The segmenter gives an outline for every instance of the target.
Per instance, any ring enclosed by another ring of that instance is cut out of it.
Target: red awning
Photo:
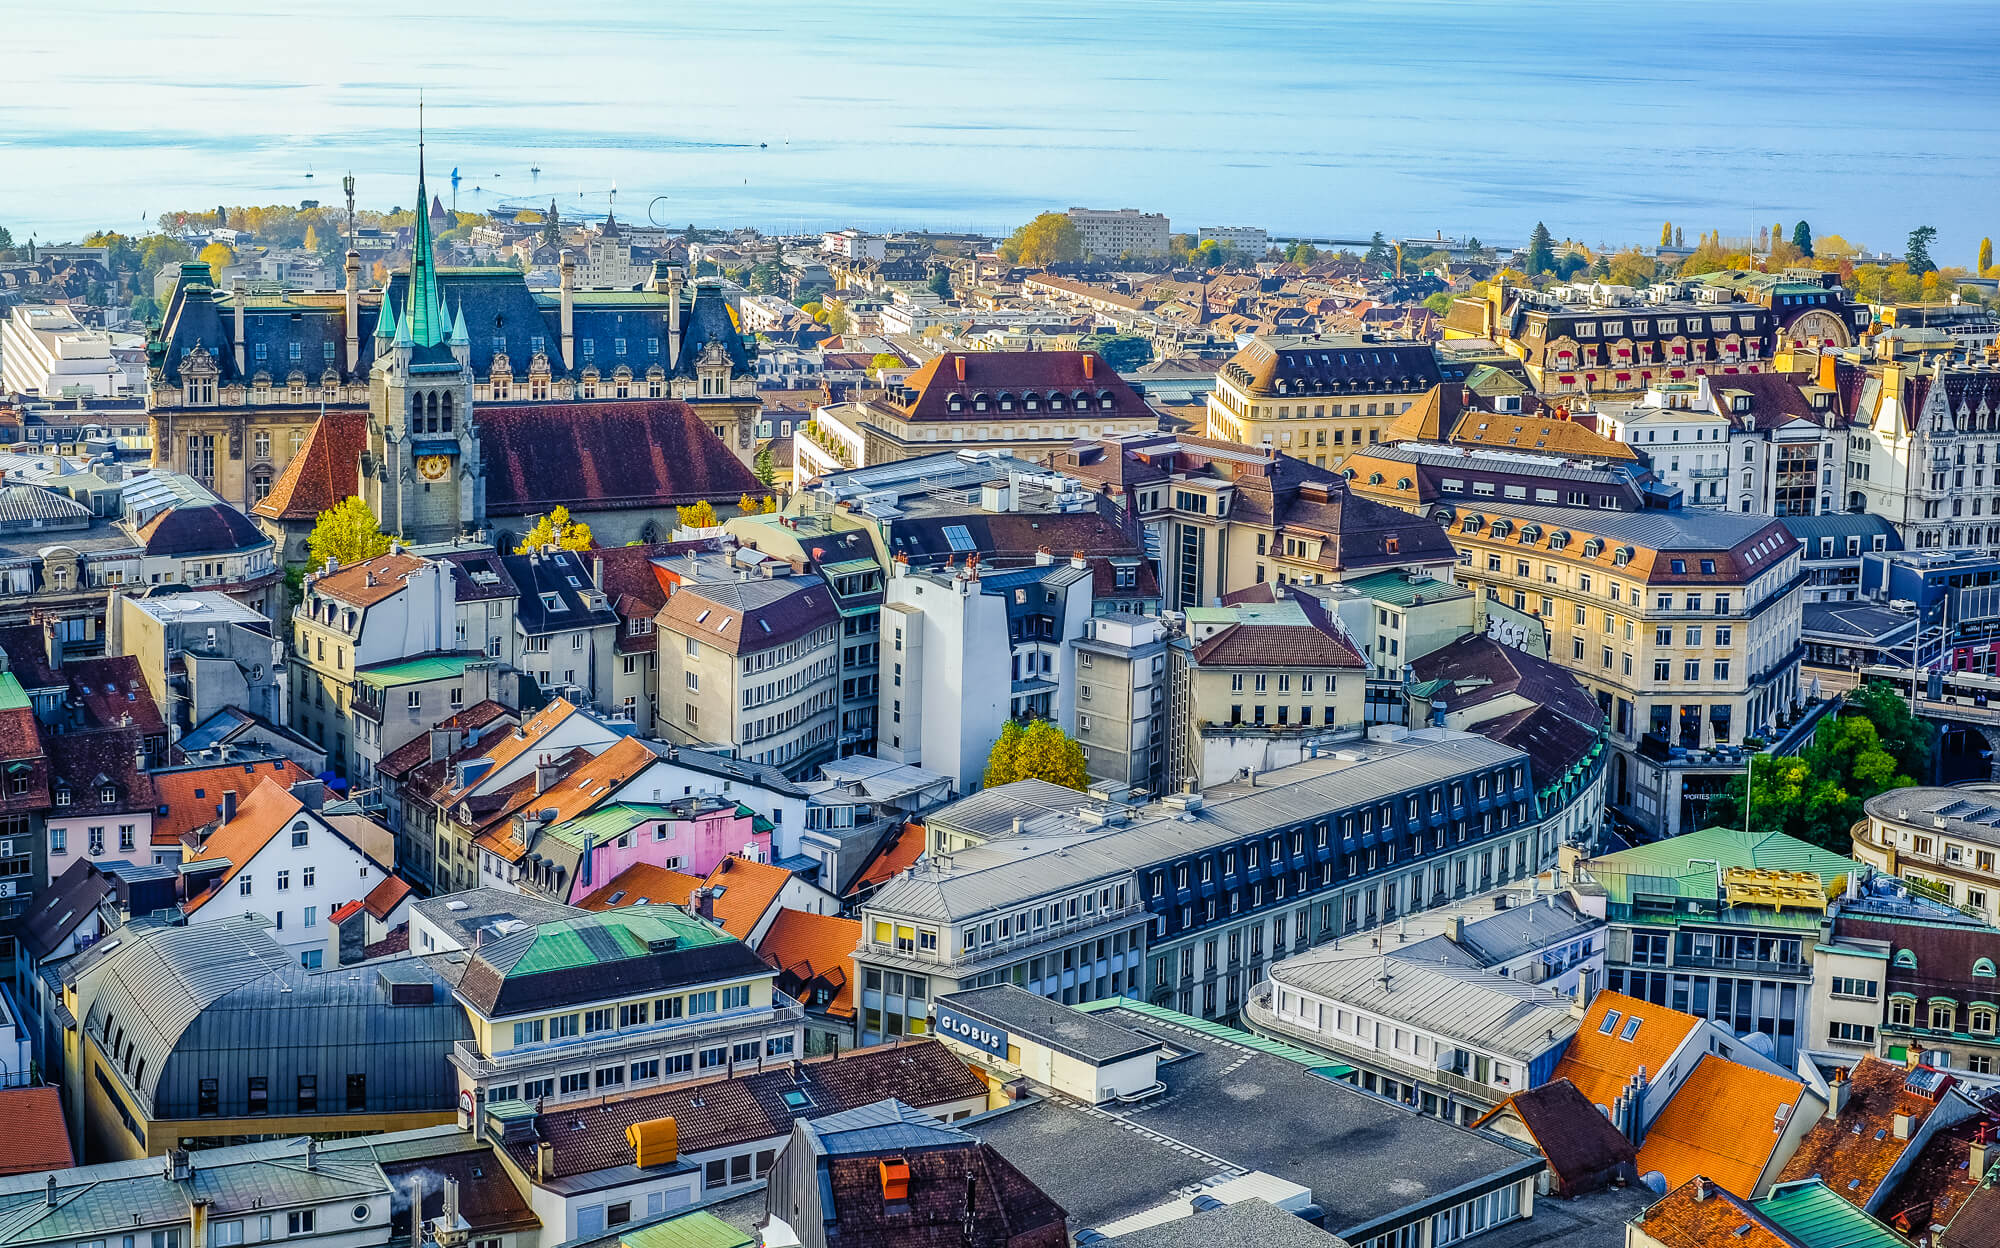
[[[1669,377],[1673,379],[1680,379],[1685,377],[1685,369],[1674,369],[1669,371]]]
[[[1723,371],[1728,374],[1735,374],[1739,372],[1738,368],[1731,366],[1726,366]]]
[[[1575,384],[1575,379],[1574,375],[1560,375],[1558,381],[1562,384]]]
[[[1631,376],[1630,372],[1618,372],[1615,379],[1621,382],[1630,380]]]

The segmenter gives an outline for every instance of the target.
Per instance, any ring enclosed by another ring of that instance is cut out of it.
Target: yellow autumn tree
[[[1080,791],[1089,787],[1083,747],[1050,720],[1036,720],[1025,724],[1010,719],[991,750],[983,781],[986,788],[1025,779],[1037,779]]]
[[[762,500],[760,509],[762,513],[769,514],[775,514],[778,510],[778,501],[774,495],[768,495]]]
[[[226,245],[219,242],[213,242],[202,248],[196,258],[208,266],[213,280],[218,281],[222,280],[224,270],[236,262],[236,254]]]
[[[755,500],[745,491],[740,497],[737,504],[740,514],[751,515],[761,513],[761,504]]]
[[[1983,237],[1978,247],[1976,271],[1977,275],[1984,276],[1993,266],[1993,245],[1990,237]]]
[[[702,500],[693,505],[677,507],[677,513],[681,527],[697,529],[715,527],[719,522],[713,506],[708,500]]]
[[[391,539],[380,530],[379,521],[365,501],[356,496],[351,496],[319,515],[308,538],[308,551],[314,570],[323,569],[330,558],[345,566],[387,553]]]
[[[573,520],[565,506],[559,504],[550,512],[540,517],[535,525],[523,536],[514,553],[524,554],[553,547],[562,550],[582,550],[591,548],[595,543],[588,523]]]

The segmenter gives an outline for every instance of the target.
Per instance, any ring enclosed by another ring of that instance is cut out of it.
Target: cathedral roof
[[[253,515],[274,520],[310,520],[358,491],[358,458],[365,444],[366,413],[358,410],[325,412],[275,482],[267,496],[252,507]]]
[[[681,400],[652,399],[566,404],[479,405],[475,415],[487,476],[487,511],[494,516],[540,514],[559,504],[587,511],[686,505],[703,500],[733,504],[743,493],[763,490],[753,473],[714,434],[699,411]]]

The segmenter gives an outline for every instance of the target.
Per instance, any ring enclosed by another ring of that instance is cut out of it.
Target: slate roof
[[[18,939],[32,961],[38,961],[53,951],[102,903],[115,895],[114,881],[89,859],[80,859],[71,863],[34,899],[33,908],[20,917],[17,929]]]
[[[149,556],[166,557],[241,551],[270,545],[270,540],[240,511],[224,502],[199,505],[187,505],[164,509],[136,531]]]
[[[685,581],[667,600],[657,616],[661,627],[732,655],[753,653],[779,646],[839,621],[832,591],[818,578],[788,576],[745,580]]]
[[[445,1200],[444,1179],[457,1183],[457,1211],[464,1224],[462,1229],[476,1236],[512,1231],[525,1231],[539,1229],[539,1222],[489,1148],[482,1147],[440,1156],[433,1155],[383,1162],[380,1167],[396,1195],[389,1244],[408,1243],[411,1230],[407,1196],[412,1180],[423,1179],[420,1217],[425,1220],[442,1217]]]
[[[494,517],[538,515],[559,504],[582,512],[689,505],[702,500],[732,504],[744,493],[765,490],[754,474],[718,439],[696,407],[677,399],[637,399],[563,404],[484,404],[474,413],[487,475],[487,510]]]
[[[1475,633],[1432,651],[1411,664],[1417,682],[1445,681],[1430,700],[1446,702],[1446,715],[1465,713],[1475,721],[1472,730],[1523,750],[1533,760],[1537,777],[1546,780],[1559,776],[1588,753],[1604,730],[1606,717],[1593,698],[1568,671],[1551,662]],[[1477,709],[1486,703],[1518,697],[1531,705],[1497,718],[1481,719]]]
[[[1426,390],[1437,385],[1440,379],[1435,355],[1427,344],[1397,340],[1369,341],[1356,334],[1258,337],[1241,348],[1222,369],[1222,374],[1260,397],[1341,396]]]
[[[591,578],[591,568],[580,551],[557,551],[497,556],[508,577],[519,591],[515,612],[517,626],[529,635],[600,627],[615,624],[618,618],[607,603],[602,603]]]
[[[975,412],[973,396],[984,393],[997,400],[1003,392],[1024,400],[1029,394],[1088,400],[1090,419],[1118,420],[1153,416],[1142,396],[1094,352],[1040,351],[946,352],[932,358],[907,376],[903,389],[916,397],[900,405],[904,417],[910,421],[991,422],[998,417],[997,407]],[[963,399],[960,412],[950,411],[950,397],[955,394]],[[1027,419],[1026,409],[1018,409],[1008,416]],[[1112,409],[1100,409],[1101,400],[1111,398]]]
[[[1603,1173],[1631,1165],[1637,1157],[1633,1146],[1567,1078],[1556,1078],[1537,1087],[1518,1092],[1472,1125],[1477,1129],[1508,1109],[1519,1117],[1561,1183],[1572,1195],[1590,1188]]]
[[[1108,1248],[1343,1248],[1346,1242],[1262,1198],[1249,1198],[1218,1208],[1199,1210],[1183,1217],[1116,1236],[1105,1242]]]
[[[1739,1064],[1715,1054],[1704,1054],[1670,1101],[1651,1124],[1640,1147],[1637,1164],[1641,1173],[1659,1171],[1672,1186],[1702,1174],[1725,1189],[1747,1198],[1753,1194],[1763,1172],[1782,1141],[1791,1114],[1799,1111],[1807,1090],[1801,1082]]]
[[[68,1169],[75,1164],[59,1090],[52,1086],[6,1088],[0,1091],[0,1116],[8,1125],[7,1131],[0,1135],[0,1176]]]
[[[265,498],[252,505],[251,513],[271,519],[310,520],[349,497],[358,495],[358,458],[365,446],[367,414],[360,410],[329,410],[316,422],[301,447],[272,484]]]
[[[554,1178],[564,1178],[633,1164],[633,1150],[625,1137],[628,1125],[671,1116],[676,1120],[682,1155],[784,1136],[794,1120],[839,1113],[892,1097],[923,1109],[986,1096],[986,1085],[938,1040],[877,1046],[736,1077],[692,1082],[583,1109],[554,1108],[535,1116],[536,1135],[554,1145]],[[527,1139],[505,1145],[531,1174],[535,1169],[535,1141]],[[794,1108],[785,1102],[785,1092],[805,1092],[806,1102]]]

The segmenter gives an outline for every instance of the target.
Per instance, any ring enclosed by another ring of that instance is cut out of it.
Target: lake
[[[413,198],[418,88],[425,92],[431,186],[472,210],[514,202],[601,213],[614,186],[621,218],[792,231],[842,226],[1004,230],[1040,210],[1077,204],[1167,211],[1175,226],[1258,224],[1279,235],[1464,234],[1520,243],[1536,220],[1584,242],[1655,242],[1661,220],[1743,236],[1776,219],[1894,250],[1914,224],[1936,224],[1940,262],[1969,264],[1980,235],[2000,232],[1990,160],[2000,100],[2000,5],[1700,0],[1644,5],[1606,0],[1224,0],[891,4],[857,0],[720,4],[347,1],[339,6],[187,0],[151,5],[65,0],[8,23],[10,83],[0,98],[0,221],[19,238],[68,239],[101,225],[132,231],[167,209],[340,198],[340,175],[353,171],[363,207],[409,206]]]

